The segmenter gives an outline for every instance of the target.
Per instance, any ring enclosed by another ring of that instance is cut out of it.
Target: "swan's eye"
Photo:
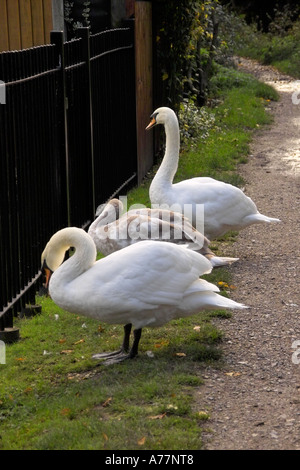
[[[146,130],[148,130],[155,126],[157,123],[156,118],[159,113],[157,112],[155,113],[153,113],[150,117],[150,122],[146,128]]]

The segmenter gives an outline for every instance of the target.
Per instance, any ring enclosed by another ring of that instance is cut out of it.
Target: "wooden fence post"
[[[136,60],[136,105],[137,127],[137,149],[138,171],[138,184],[140,184],[147,171],[153,166],[153,134],[149,133],[145,129],[149,121],[150,116],[153,111],[153,94],[152,71],[152,3],[149,1],[135,1],[135,38]]]

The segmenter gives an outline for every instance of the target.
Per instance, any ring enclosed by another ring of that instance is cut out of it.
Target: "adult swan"
[[[147,240],[127,247],[96,262],[96,247],[91,237],[81,228],[69,227],[56,232],[47,243],[42,255],[42,264],[45,270],[53,271],[49,284],[49,292],[52,299],[57,305],[69,312],[95,318],[107,323],[124,325],[124,340],[121,350],[113,353],[95,354],[94,359],[108,358],[106,364],[117,362],[137,356],[142,327],[160,326],[175,318],[192,315],[206,309],[227,308],[234,309],[246,307],[241,304],[217,294],[219,290],[216,286],[204,280],[199,279],[200,276],[211,271],[212,265],[204,256],[185,247],[163,242]],[[75,253],[63,263],[65,253],[70,247],[75,247]],[[134,328],[134,342],[129,351],[129,341],[132,324]]]
[[[167,107],[159,107],[151,116],[151,120],[146,129],[150,129],[157,124],[164,124],[166,136],[166,146],[164,158],[150,186],[150,198],[152,204],[166,204],[170,207],[176,204],[184,210],[184,204],[193,204],[193,226],[197,228],[196,211],[196,205],[204,205],[204,234],[209,239],[213,239],[222,235],[230,230],[239,230],[256,223],[264,223],[279,222],[279,219],[267,217],[259,212],[254,202],[235,186],[207,177],[196,177],[173,184],[173,179],[177,171],[180,145],[180,137],[178,120],[174,111]]]

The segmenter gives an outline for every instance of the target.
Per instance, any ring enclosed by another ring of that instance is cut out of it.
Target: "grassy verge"
[[[268,33],[264,33],[253,30],[253,28],[245,25],[242,39],[242,43],[237,52],[239,55],[257,60],[266,65],[272,65],[279,69],[282,72],[296,78],[300,78],[300,21],[296,21],[290,30],[280,35],[276,35]]]
[[[229,314],[223,311],[199,314],[189,318],[176,320],[159,329],[143,329],[139,358],[113,367],[96,366],[91,357],[95,352],[118,349],[123,333],[122,327],[103,324],[93,320],[64,312],[47,297],[38,299],[42,306],[42,314],[30,319],[17,319],[16,324],[20,329],[21,338],[19,342],[6,347],[6,364],[0,365],[1,378],[0,389],[0,449],[97,449],[101,450],[140,449],[162,450],[201,449],[201,434],[204,427],[208,427],[209,411],[195,404],[195,392],[201,384],[203,367],[210,363],[220,364],[221,355],[219,346],[223,334],[211,323],[211,318],[217,316],[227,318]],[[216,77],[214,95],[219,100],[219,105],[208,110],[214,116],[213,123],[205,138],[193,140],[193,146],[186,146],[181,154],[177,180],[197,175],[212,175],[221,179],[237,183],[236,164],[246,161],[252,130],[272,120],[264,109],[268,100],[277,98],[270,89],[234,71],[226,72],[222,69]],[[222,267],[206,277],[212,282],[219,283],[224,295],[230,295],[230,274]],[[139,202],[148,205],[149,178],[142,185],[129,193],[129,205]]]

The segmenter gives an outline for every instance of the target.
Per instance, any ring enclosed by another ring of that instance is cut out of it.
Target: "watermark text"
[[[1,339],[0,341],[0,364],[6,364],[6,349],[5,344]]]
[[[6,104],[6,89],[5,82],[1,80],[0,81],[0,104]]]
[[[292,355],[292,360],[293,364],[300,364],[300,340],[294,340],[292,344],[292,349],[296,349],[295,350]]]

